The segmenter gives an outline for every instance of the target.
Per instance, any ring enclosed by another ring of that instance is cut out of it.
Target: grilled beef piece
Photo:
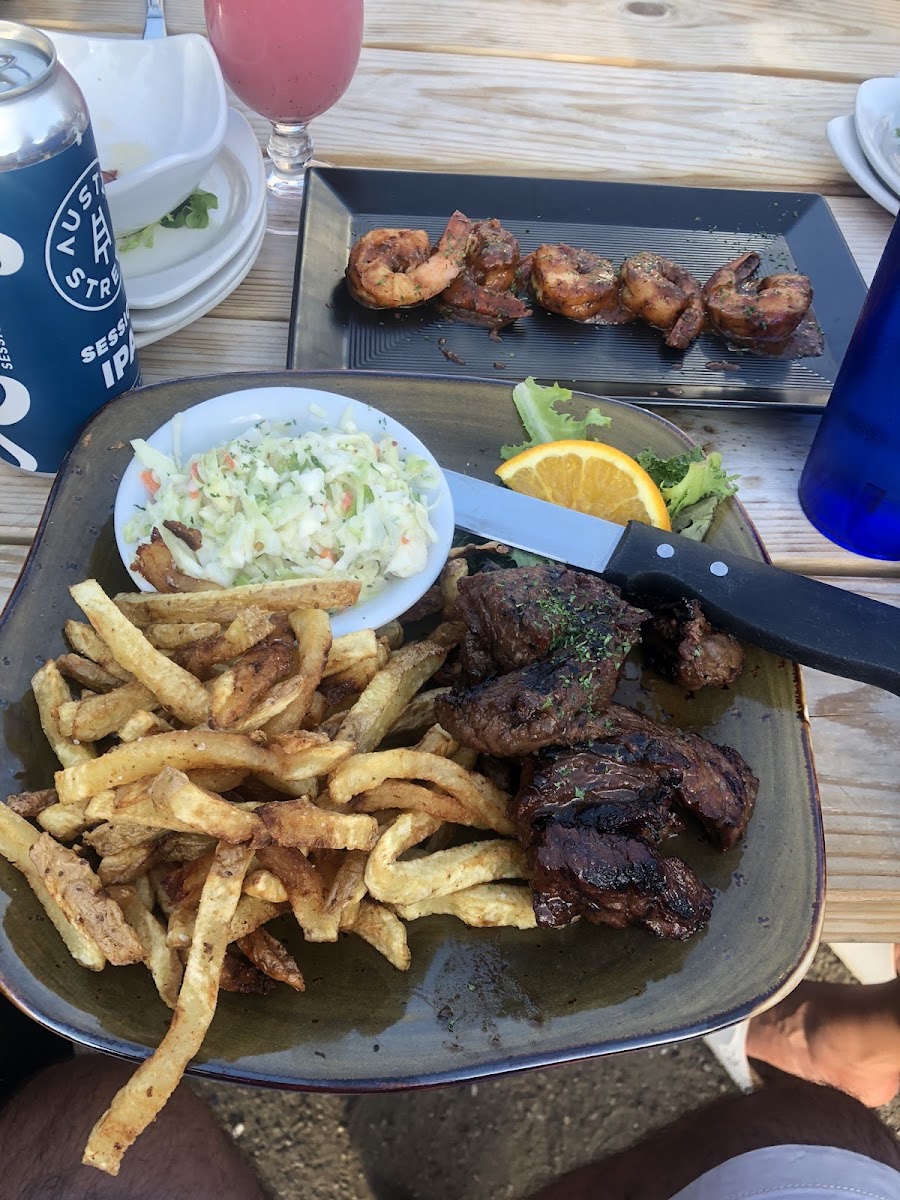
[[[604,711],[616,687],[619,667],[619,659],[583,660],[577,649],[563,648],[543,659],[468,688],[455,687],[435,701],[435,718],[457,741],[481,752],[503,757],[516,757],[547,745],[577,743],[584,740],[596,719],[595,714]]]
[[[656,842],[678,830],[679,822],[670,806],[681,777],[681,771],[599,758],[586,746],[572,748],[550,747],[526,759],[523,765],[522,783],[513,803],[512,815],[521,841],[527,846],[540,839],[541,832],[550,821],[563,825],[593,829],[599,833],[626,833]]]
[[[517,756],[550,744],[573,744],[583,740],[594,718],[605,710],[615,690],[623,659],[639,637],[639,627],[647,615],[623,601],[616,590],[594,577],[557,565],[486,572],[460,580],[458,607],[468,626],[462,649],[463,672],[474,686],[456,687],[435,705],[436,718],[453,737],[469,747],[502,757]]]
[[[646,841],[619,834],[603,834],[591,829],[566,827],[552,821],[543,832],[536,854],[536,868],[532,882],[534,911],[539,926],[559,927],[582,915],[591,922],[621,928],[637,924],[664,938],[686,939],[707,925],[712,909],[712,892],[680,858],[663,858]]]
[[[653,670],[690,691],[695,691],[705,686],[725,686],[734,681],[743,669],[744,653],[740,643],[729,634],[717,630],[708,623],[697,600],[678,600],[655,611],[642,630],[642,642],[645,661]]]
[[[744,834],[754,806],[759,782],[737,750],[710,742],[700,735],[660,723],[621,705],[610,705],[606,714],[594,723],[586,749],[599,758],[624,764],[638,764],[662,771],[679,771],[681,776],[674,798],[699,820],[712,841],[724,850],[734,847]]]
[[[597,577],[557,565],[484,571],[460,580],[457,608],[468,629],[462,648],[463,665],[471,683],[508,672],[539,660],[560,646],[587,643],[620,660],[639,639],[639,629],[648,614],[623,601],[617,589]]]

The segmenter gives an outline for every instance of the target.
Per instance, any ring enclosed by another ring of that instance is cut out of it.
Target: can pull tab
[[[16,56],[10,53],[2,53],[0,56],[0,82],[5,82],[12,86],[17,86],[21,83],[21,79],[17,81],[9,77],[13,74],[17,72],[20,76],[24,76],[25,80],[32,78],[28,69],[18,63]]]

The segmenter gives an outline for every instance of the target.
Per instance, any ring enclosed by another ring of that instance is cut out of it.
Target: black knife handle
[[[761,648],[825,672],[871,684],[900,695],[900,608],[896,608],[793,573],[642,524],[630,522],[602,574],[605,579],[621,587],[625,593],[697,599],[710,622]]]

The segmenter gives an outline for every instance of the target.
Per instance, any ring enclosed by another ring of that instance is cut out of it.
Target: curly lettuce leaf
[[[649,449],[639,453],[636,458],[658,486],[666,502],[674,531],[694,540],[703,540],[719,502],[737,492],[737,475],[728,475],[722,467],[720,453],[712,453],[707,456],[697,447],[688,452],[665,460]]]
[[[568,413],[560,412],[555,405],[571,401],[572,391],[557,384],[546,386],[538,385],[532,376],[513,388],[513,399],[523,424],[530,440],[515,446],[507,445],[500,448],[501,457],[505,460],[535,446],[554,441],[589,438],[591,427],[598,428],[609,424],[611,420],[595,407],[589,410],[584,420],[578,420]]]

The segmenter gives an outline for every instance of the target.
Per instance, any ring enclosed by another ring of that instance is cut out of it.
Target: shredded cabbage
[[[431,464],[417,455],[402,455],[398,444],[387,435],[377,439],[358,431],[348,415],[338,427],[297,434],[289,424],[259,423],[229,443],[194,456],[184,464],[137,439],[131,442],[148,488],[148,503],[128,521],[124,531],[127,541],[144,542],[157,527],[181,572],[227,586],[291,578],[349,578],[362,583],[361,600],[376,594],[390,577],[410,577],[425,567],[429,545],[436,540],[423,493],[437,484]],[[195,552],[163,526],[164,521],[176,521],[201,531],[202,546]]]

